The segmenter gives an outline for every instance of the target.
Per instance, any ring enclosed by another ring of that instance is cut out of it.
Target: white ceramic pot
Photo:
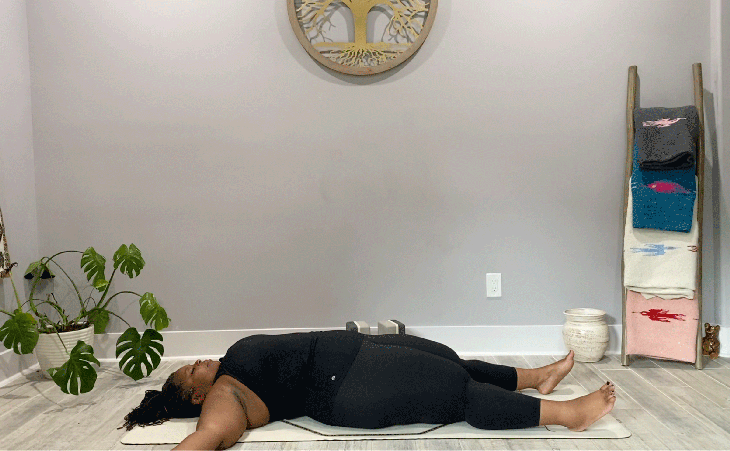
[[[575,360],[581,362],[597,362],[604,356],[609,344],[609,334],[608,327],[604,318],[606,313],[605,311],[589,308],[577,308],[565,310],[566,320],[563,330],[563,336],[566,346],[575,353]]]
[[[59,335],[69,352],[75,347],[78,340],[82,340],[87,344],[93,347],[94,341],[94,327],[91,325],[86,328],[76,331],[56,333],[41,333],[34,352],[39,362],[42,374],[47,378],[51,379],[50,374],[46,371],[50,368],[60,367],[67,362],[70,357],[59,340]]]

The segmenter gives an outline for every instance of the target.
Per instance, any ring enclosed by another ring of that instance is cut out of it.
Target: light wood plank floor
[[[238,443],[233,449],[297,450],[301,449],[396,450],[468,449],[479,450],[504,449],[537,449],[560,450],[584,449],[679,450],[730,450],[730,358],[721,358],[711,361],[705,357],[705,369],[697,371],[692,364],[636,357],[628,368],[620,365],[620,356],[608,355],[596,363],[576,363],[566,382],[579,384],[591,393],[609,380],[617,386],[617,402],[611,414],[625,425],[632,433],[631,438],[619,440],[565,439],[427,440],[360,441],[270,443]],[[140,403],[147,389],[159,389],[170,372],[193,360],[165,360],[149,377],[136,382],[125,376],[114,364],[103,363],[94,391],[77,397],[63,394],[52,381],[44,379],[36,372],[0,388],[0,449],[91,449],[110,450],[171,449],[170,445],[152,447],[123,445],[119,440],[126,431],[115,429],[123,424],[123,416]],[[554,362],[564,356],[483,356],[484,361],[525,368],[535,368]]]

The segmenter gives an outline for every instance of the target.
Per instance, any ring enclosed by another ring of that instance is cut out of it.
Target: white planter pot
[[[94,341],[94,327],[91,325],[86,328],[76,331],[56,333],[41,333],[37,344],[34,350],[34,353],[38,359],[42,374],[47,378],[51,379],[50,374],[46,371],[50,368],[60,367],[69,360],[69,353],[76,345],[78,340],[82,340],[87,344],[93,347]],[[69,352],[67,352],[59,339],[59,335],[65,346]]]
[[[575,353],[575,360],[581,362],[597,362],[603,357],[609,345],[609,330],[604,318],[606,313],[605,311],[588,308],[565,309],[566,320],[563,330],[563,336],[566,346]]]

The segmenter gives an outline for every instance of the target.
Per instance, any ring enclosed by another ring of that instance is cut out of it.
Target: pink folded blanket
[[[697,299],[682,298],[667,300],[657,297],[647,299],[639,293],[629,290],[627,294],[626,315],[626,354],[668,359],[694,363],[696,359],[697,338],[699,318],[699,309]]]

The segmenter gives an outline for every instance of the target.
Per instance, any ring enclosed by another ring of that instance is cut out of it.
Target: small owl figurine
[[[710,357],[710,359],[714,359],[719,356],[720,344],[718,336],[720,328],[720,325],[712,326],[708,323],[705,323],[705,336],[702,341],[703,355],[706,355]]]

